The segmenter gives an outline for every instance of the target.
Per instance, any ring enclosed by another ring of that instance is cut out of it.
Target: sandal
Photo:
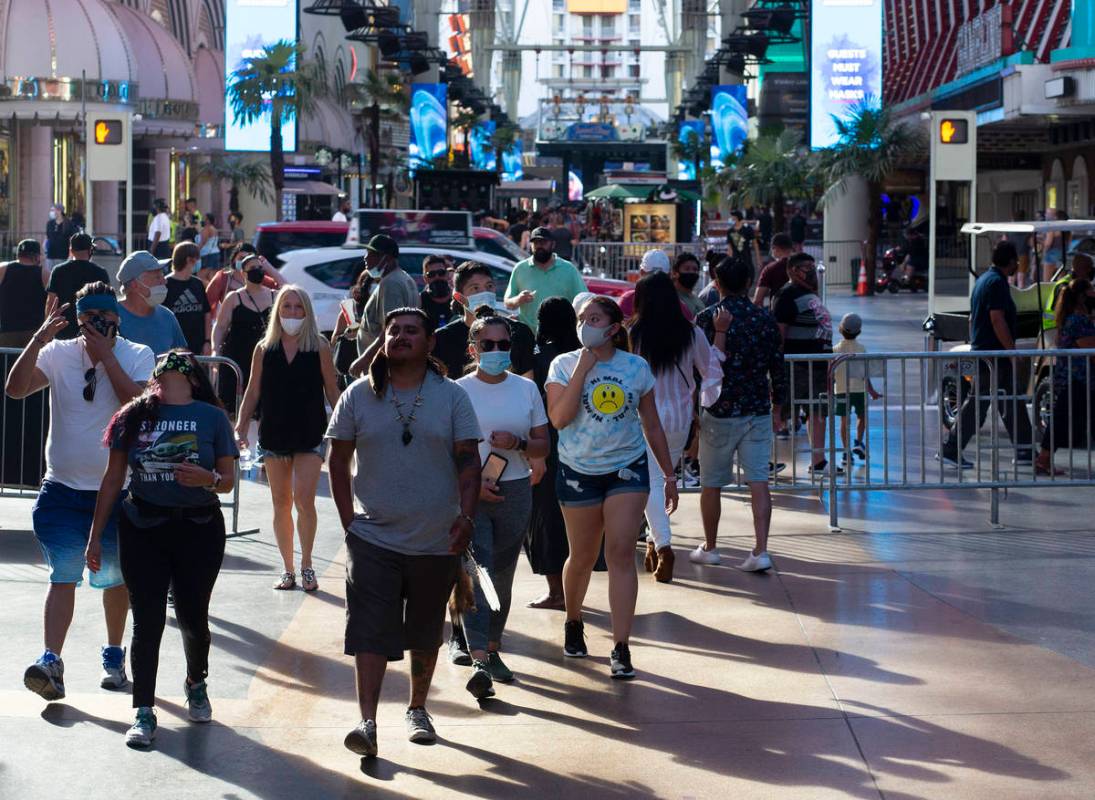
[[[309,568],[302,568],[301,573],[301,587],[304,592],[314,592],[318,590],[318,582],[317,582],[314,569]]]
[[[282,573],[280,580],[272,587],[276,590],[292,590],[296,585],[295,573],[286,571]]]

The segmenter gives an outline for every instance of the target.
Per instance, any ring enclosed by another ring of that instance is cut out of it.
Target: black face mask
[[[449,297],[451,292],[448,282],[445,280],[437,280],[429,282],[428,287],[430,295],[435,298],[442,299]]]
[[[535,250],[533,254],[533,259],[539,263],[546,263],[551,260],[554,251],[548,250]]]
[[[118,330],[118,326],[116,322],[108,320],[100,316],[91,316],[84,324],[91,327],[104,337],[110,338],[116,335]]]
[[[697,273],[679,273],[678,280],[682,287],[688,290],[693,289],[698,282],[700,275]]]
[[[818,278],[816,271],[813,271],[803,274],[802,279],[805,284],[810,290],[815,291],[817,290],[819,285]]]
[[[264,270],[260,267],[248,269],[246,275],[248,282],[256,284],[261,284],[264,276]]]

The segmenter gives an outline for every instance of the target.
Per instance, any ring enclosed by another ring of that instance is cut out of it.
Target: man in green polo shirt
[[[518,312],[518,318],[536,333],[538,328],[538,310],[543,301],[551,297],[563,297],[570,301],[587,289],[579,271],[572,263],[557,256],[554,251],[555,242],[550,231],[544,227],[538,227],[531,233],[530,242],[533,252],[532,256],[517,263],[511,274],[504,301],[507,308]]]

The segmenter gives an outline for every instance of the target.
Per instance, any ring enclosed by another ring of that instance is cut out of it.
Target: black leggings
[[[176,619],[182,635],[188,676],[193,682],[203,681],[207,674],[210,639],[208,611],[211,594],[219,572],[225,549],[225,536],[223,516],[218,508],[213,516],[203,523],[186,520],[169,520],[149,528],[136,527],[128,518],[124,509],[119,515],[119,561],[129,594],[133,620],[133,630],[130,654],[133,685],[133,707],[154,706],[160,644],[166,620],[167,587],[173,586]]]

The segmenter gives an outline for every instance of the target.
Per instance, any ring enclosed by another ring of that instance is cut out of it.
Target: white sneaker
[[[690,561],[697,564],[714,565],[720,564],[721,558],[717,549],[705,550],[702,544],[689,553]]]
[[[102,689],[115,690],[125,689],[129,684],[125,666],[126,649],[121,647],[103,646],[101,649],[102,673],[100,684]]]
[[[773,565],[769,555],[765,551],[758,555],[754,555],[750,552],[744,561],[740,564],[738,568],[743,571],[752,572],[762,572],[772,569]]]
[[[212,711],[207,691],[207,686],[205,680],[195,684],[189,684],[184,678],[184,689],[188,711],[188,717],[191,721],[199,723],[207,723],[211,721]]]
[[[128,746],[134,748],[146,748],[150,746],[155,737],[157,725],[156,716],[152,708],[148,707],[139,707],[136,713],[136,719],[125,735],[125,741]]]
[[[39,659],[25,670],[24,681],[26,688],[38,694],[48,701],[56,701],[65,698],[64,673],[64,665],[62,660],[54,654],[47,650]]]

